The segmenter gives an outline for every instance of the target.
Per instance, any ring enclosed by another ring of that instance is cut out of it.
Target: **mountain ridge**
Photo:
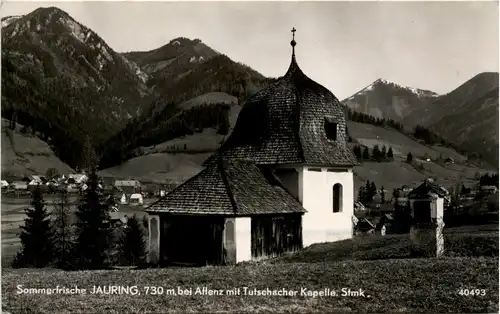
[[[350,109],[380,118],[392,119],[402,123],[409,132],[419,124],[434,131],[451,143],[459,145],[465,150],[482,155],[493,165],[498,165],[498,119],[491,119],[498,116],[498,72],[483,72],[474,76],[449,92],[439,95],[435,92],[405,87],[389,81],[381,79],[375,81],[371,84],[344,100],[344,102]],[[480,114],[482,118],[472,119],[470,118],[479,115],[480,110],[486,112]],[[468,120],[468,124],[463,124],[464,120]],[[461,136],[457,139],[457,131]]]

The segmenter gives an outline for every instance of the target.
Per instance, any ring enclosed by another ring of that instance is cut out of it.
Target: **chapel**
[[[204,164],[205,169],[145,209],[149,215],[149,262],[155,264],[166,265],[179,263],[203,265],[230,264],[280,255],[316,243],[335,241],[351,238],[353,234],[352,220],[354,203],[353,168],[358,162],[348,146],[346,124],[346,108],[330,91],[304,74],[297,64],[295,53],[295,27],[293,32],[291,63],[285,75],[249,98],[242,108],[234,128],[227,140]]]

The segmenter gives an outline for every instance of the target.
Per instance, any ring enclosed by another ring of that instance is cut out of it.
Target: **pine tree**
[[[362,157],[361,149],[360,146],[356,145],[353,149],[353,152],[357,159],[360,160]]]
[[[381,154],[381,159],[386,159],[387,157],[387,149],[385,145],[382,147]]]
[[[369,195],[370,199],[369,197],[370,202],[373,201],[373,197],[376,195],[377,191],[377,190],[376,186],[374,182],[371,182],[370,184],[369,191]]]
[[[370,157],[368,147],[365,147],[365,148],[363,152],[362,158],[365,160],[369,160]]]
[[[37,185],[32,194],[31,207],[25,210],[27,217],[25,220],[25,225],[20,227],[21,229],[20,239],[22,244],[22,250],[16,257],[15,264],[19,267],[29,267],[42,268],[48,266],[53,260],[53,254],[54,250],[53,243],[53,235],[50,224],[50,215],[46,209],[42,193],[39,187]]]
[[[382,204],[385,204],[385,193],[384,188],[382,185],[380,193],[381,201]]]
[[[377,187],[375,186],[375,182],[366,181],[365,190],[366,188],[366,199],[365,203],[367,204],[373,201],[373,196],[374,198],[377,193]]]
[[[375,145],[373,148],[372,152],[372,156],[373,160],[378,161],[376,162],[380,161],[381,154],[380,149],[378,145]]]
[[[370,203],[372,201],[373,197],[373,195],[371,189],[371,185],[370,181],[366,181],[365,188],[365,198],[363,203],[366,204]]]
[[[413,157],[410,151],[407,155],[407,160],[406,158],[407,163],[412,163],[413,159]]]
[[[92,168],[97,166],[98,160],[98,159],[93,146],[89,135],[87,135],[82,150],[82,160],[81,162],[82,170],[89,172]]]
[[[393,159],[393,152],[392,147],[389,147],[387,154],[387,156],[389,159]]]
[[[366,198],[366,190],[365,186],[360,186],[358,193],[358,198],[357,198],[359,202],[364,203],[364,202]]]
[[[128,219],[122,235],[120,239],[119,247],[122,258],[128,265],[140,266],[145,264],[147,255],[146,250],[146,245],[144,229],[136,215],[134,215]]]
[[[55,260],[58,267],[65,269],[69,268],[74,265],[73,254],[73,237],[71,225],[70,210],[68,199],[68,193],[64,188],[60,193],[60,197],[58,202],[55,207],[54,212],[53,228],[54,232],[54,242]]]
[[[78,261],[79,267],[86,269],[97,269],[106,267],[111,253],[112,245],[112,238],[109,219],[109,206],[99,186],[98,179],[95,168],[93,168],[90,173],[87,183],[88,187],[82,195],[76,214],[77,220],[75,224],[76,230],[76,257]]]

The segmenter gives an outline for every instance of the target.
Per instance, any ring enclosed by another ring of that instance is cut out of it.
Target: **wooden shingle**
[[[259,167],[250,162],[235,160],[223,160],[218,157],[217,162],[211,163],[208,167],[192,178],[181,185],[146,209],[150,213],[160,212],[167,213],[201,215],[216,214],[234,216],[248,216],[258,214],[289,213],[301,213],[306,211],[301,204],[278,183],[268,179]]]

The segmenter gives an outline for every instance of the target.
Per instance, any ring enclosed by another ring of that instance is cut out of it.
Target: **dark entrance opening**
[[[224,264],[223,236],[224,218],[219,218],[188,216],[171,216],[167,218],[169,223],[164,233],[163,241],[161,241],[163,260],[166,264],[172,265],[179,264],[193,266],[216,265]]]

